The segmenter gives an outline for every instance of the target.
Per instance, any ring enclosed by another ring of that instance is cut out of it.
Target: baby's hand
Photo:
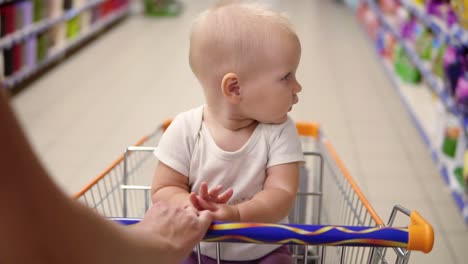
[[[239,222],[240,220],[240,215],[237,206],[233,205],[221,204],[217,204],[217,210],[213,211],[212,212],[215,221],[226,221]]]
[[[208,210],[212,212],[214,217],[214,220],[219,221],[240,221],[240,215],[236,205],[230,205],[219,203],[210,202],[203,199],[198,195],[192,192],[190,195],[190,200],[194,208],[199,211]]]
[[[208,186],[206,182],[202,182],[198,195],[192,192],[190,195],[190,201],[194,207],[201,211],[202,210],[208,210],[213,211],[217,210],[216,204],[225,204],[232,197],[233,193],[232,188],[229,188],[221,194],[219,194],[223,188],[223,186],[219,185],[215,187],[211,190],[208,190]]]

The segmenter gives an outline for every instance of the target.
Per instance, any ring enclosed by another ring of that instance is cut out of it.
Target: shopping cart
[[[298,123],[297,128],[302,141],[306,162],[301,169],[299,189],[294,207],[289,216],[290,222],[300,225],[283,225],[236,223],[238,224],[214,223],[205,237],[205,241],[218,242],[226,241],[291,244],[293,255],[297,263],[408,263],[411,250],[416,250],[428,253],[432,249],[434,237],[432,226],[423,219],[417,212],[408,210],[398,205],[394,207],[387,224],[381,220],[348,172],[329,141],[324,137],[317,124],[305,123]],[[125,153],[74,197],[106,217],[118,219],[123,223],[133,223],[135,218],[142,218],[151,204],[150,187],[157,161],[152,154],[162,134],[170,123],[168,120],[153,133],[144,137],[134,146],[128,147]],[[398,228],[393,226],[402,222],[404,227]],[[262,231],[262,240],[257,234]],[[269,239],[265,232],[272,235]]]

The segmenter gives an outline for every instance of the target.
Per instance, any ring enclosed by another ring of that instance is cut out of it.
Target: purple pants
[[[222,260],[221,263],[224,264],[290,264],[294,263],[293,259],[288,246],[283,245],[260,259],[247,261],[228,261]],[[181,263],[184,264],[198,264],[197,257],[197,252],[192,252],[190,256]],[[201,255],[202,264],[216,264],[216,259],[214,259],[204,255]]]

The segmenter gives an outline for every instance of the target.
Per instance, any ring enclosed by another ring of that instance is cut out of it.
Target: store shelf
[[[400,0],[404,7],[415,15],[429,27],[433,32],[439,36],[444,40],[449,43],[454,44],[460,44],[458,43],[468,44],[468,32],[458,24],[449,27],[442,21],[438,18],[427,14],[423,7],[416,4],[408,0]]]
[[[388,18],[381,12],[379,8],[372,0],[368,0],[367,2],[379,19],[383,27],[393,35],[402,46],[405,51],[424,77],[425,81],[429,84],[429,88],[433,90],[433,91],[442,101],[447,110],[460,119],[460,120],[464,125],[466,131],[468,131],[468,121],[460,114],[452,97],[447,91],[444,87],[443,82],[436,76],[431,72],[430,66],[426,63],[424,63],[414,49],[412,45],[403,39],[400,34],[396,31],[394,26],[390,23]]]
[[[410,85],[403,83],[392,69],[390,62],[384,60],[382,64],[387,75],[391,80],[394,85],[393,86],[397,92],[410,117],[424,141],[446,184],[450,190],[457,206],[462,213],[464,220],[468,224],[468,198],[463,194],[464,190],[457,184],[454,178],[449,176],[449,173],[454,170],[456,166],[455,162],[444,157],[439,150],[439,146],[434,146],[434,140],[431,140],[432,136],[430,132],[434,129],[430,125],[431,119],[427,114],[428,113],[434,112],[435,105],[434,100],[428,89],[424,84],[418,85]],[[383,61],[382,57],[378,59]]]
[[[450,41],[455,36],[453,32],[449,29],[445,23],[438,18],[427,14],[423,7],[413,3],[407,0],[401,0],[402,5],[422,21],[436,34],[446,41]]]
[[[129,11],[129,5],[127,5],[122,7],[118,10],[99,21],[94,24],[91,28],[84,33],[73,39],[68,43],[59,51],[49,55],[48,57],[34,67],[32,68],[25,68],[22,70],[9,77],[5,78],[4,83],[5,88],[11,88],[36,72],[63,57],[67,52],[91,37],[104,28],[109,25],[126,15]]]
[[[455,161],[447,158],[441,153],[438,141],[434,139],[434,129],[431,124],[431,117],[429,113],[435,113],[436,109],[436,104],[431,93],[435,93],[446,110],[447,110],[463,124],[466,132],[468,129],[468,122],[462,116],[456,108],[455,103],[445,90],[441,81],[431,71],[429,65],[423,62],[414,50],[411,44],[405,41],[395,29],[392,25],[389,18],[385,17],[378,6],[371,0],[367,0],[368,5],[377,16],[383,28],[395,36],[397,40],[402,46],[412,61],[420,71],[424,78],[427,85],[423,84],[419,85],[409,85],[402,82],[392,68],[391,63],[378,56],[378,60],[382,62],[384,70],[391,80],[405,107],[426,145],[445,182],[450,189],[455,202],[462,213],[464,220],[468,225],[468,199],[461,187],[456,181],[455,177],[452,173],[456,166]]]
[[[0,39],[0,50],[3,49],[8,48],[15,44],[23,41],[30,37],[30,36],[35,35],[45,30],[75,17],[83,12],[96,6],[105,1],[106,0],[94,0],[87,3],[81,7],[69,10],[65,12],[62,16],[55,18],[49,18],[39,22],[30,25],[5,36]]]

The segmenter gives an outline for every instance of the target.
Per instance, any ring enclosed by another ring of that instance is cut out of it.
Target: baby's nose
[[[298,93],[301,92],[302,88],[303,87],[299,84],[300,83],[296,81],[296,83],[293,90],[294,93]]]

